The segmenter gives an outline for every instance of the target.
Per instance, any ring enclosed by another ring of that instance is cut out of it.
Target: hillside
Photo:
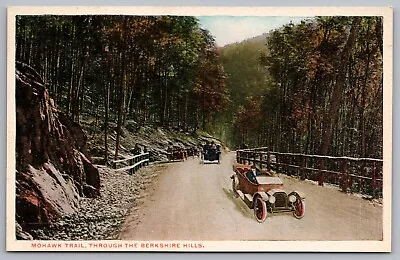
[[[143,151],[144,147],[150,154],[150,162],[161,162],[167,160],[167,149],[172,146],[185,148],[189,148],[194,146],[198,147],[208,141],[212,141],[220,143],[221,141],[205,132],[199,130],[194,132],[187,132],[175,130],[169,130],[161,127],[145,126],[139,126],[134,120],[128,120],[121,129],[120,151],[118,159],[124,158],[133,154],[133,149],[137,144]],[[91,157],[96,163],[104,165],[104,156],[105,152],[104,139],[104,126],[99,125],[93,116],[83,115],[81,121],[82,127],[88,137],[88,151],[91,155]],[[109,161],[114,158],[116,144],[117,124],[110,124],[108,131],[108,149]]]

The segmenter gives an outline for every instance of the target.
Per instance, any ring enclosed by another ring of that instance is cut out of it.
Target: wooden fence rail
[[[140,168],[149,164],[149,154],[150,153],[147,152],[129,157],[124,159],[116,160],[112,161],[112,167],[118,171],[122,171],[129,170],[129,174],[133,174]],[[121,163],[124,167],[120,168],[118,168],[118,167]]]
[[[363,158],[339,157],[301,154],[295,153],[288,153],[270,152],[265,146],[261,148],[238,150],[236,159],[238,163],[247,164],[252,164],[262,168],[266,167],[269,172],[272,169],[279,172],[284,173],[290,176],[297,176],[302,180],[307,179],[317,181],[320,186],[327,183],[339,186],[343,191],[356,192],[373,196],[375,198],[382,197],[383,159]]]

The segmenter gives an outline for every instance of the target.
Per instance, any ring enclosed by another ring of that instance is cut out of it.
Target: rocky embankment
[[[100,197],[94,198],[81,198],[79,201],[79,208],[75,213],[69,214],[53,221],[49,226],[31,230],[31,234],[35,239],[46,240],[96,240],[117,239],[119,234],[121,225],[128,214],[136,210],[146,196],[151,190],[150,184],[156,182],[159,173],[165,168],[161,165],[151,165],[151,166],[143,168],[133,175],[130,175],[125,172],[120,172],[107,168],[100,168],[99,170],[102,184]]]
[[[16,238],[21,239],[30,239],[29,233],[24,232],[36,227],[45,225],[64,215],[75,213],[78,209],[78,202],[80,197],[95,197],[100,195],[100,179],[98,170],[91,162],[87,150],[87,137],[78,124],[74,122],[58,110],[50,96],[45,83],[37,72],[25,64],[16,62],[16,86],[15,90],[16,104],[16,132],[15,149],[16,169],[15,173],[16,195]]]

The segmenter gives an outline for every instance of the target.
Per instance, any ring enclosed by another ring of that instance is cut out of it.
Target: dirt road
[[[248,208],[240,198],[233,198],[231,187],[232,164],[234,160],[234,153],[224,155],[220,164],[199,164],[199,160],[190,158],[184,162],[171,163],[161,175],[139,211],[137,216],[128,217],[119,238],[126,240],[382,240],[382,207],[350,194],[345,194],[333,188],[321,187],[307,181],[299,181],[289,177],[281,176],[287,191],[296,190],[303,192],[306,196],[306,216],[300,220],[296,219],[290,214],[270,215],[264,223],[258,223],[254,218],[252,210]]]

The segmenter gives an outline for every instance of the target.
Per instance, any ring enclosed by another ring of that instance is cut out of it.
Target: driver
[[[252,182],[256,183],[257,182],[256,179],[256,169],[254,168],[250,168],[252,169],[249,169],[246,173],[247,178]]]
[[[207,153],[210,148],[210,145],[208,140],[204,146],[204,152]]]
[[[256,166],[252,165],[251,168],[252,169],[249,169],[246,173],[247,178],[252,182],[258,183],[257,182],[257,181],[256,177],[260,175],[261,173],[260,168],[259,170]]]

